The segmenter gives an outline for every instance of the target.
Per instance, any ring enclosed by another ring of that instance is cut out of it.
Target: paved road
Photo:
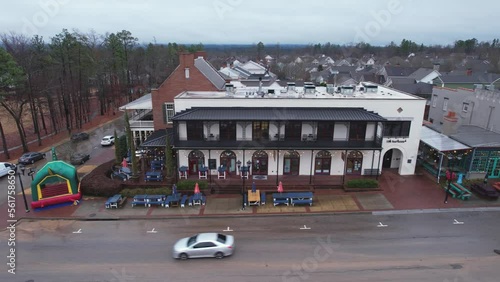
[[[114,157],[114,153],[110,153],[113,149],[113,147],[102,147],[100,144],[102,137],[106,135],[113,135],[115,128],[118,134],[123,134],[123,122],[121,119],[105,125],[89,133],[90,136],[88,140],[77,142],[66,141],[56,146],[56,150],[59,160],[63,160],[69,162],[71,154],[75,152],[86,153],[90,154],[91,159],[85,164],[93,164],[97,165]],[[48,161],[52,160],[51,151],[45,151],[46,159],[39,161],[32,165],[27,165],[24,177],[21,173],[21,180],[22,181],[16,180],[17,191],[21,193],[21,181],[25,189],[30,188],[32,177],[26,175],[30,168],[34,168],[36,172],[45,165]],[[0,206],[7,201],[7,189],[0,189]],[[2,177],[0,180],[0,187],[7,187],[8,183],[7,177]],[[17,207],[25,207],[21,197],[18,197]],[[103,160],[102,156],[107,157],[107,159]],[[98,157],[97,159],[93,160],[94,157]]]
[[[6,263],[2,263],[0,281],[65,281],[228,281],[398,281],[497,281],[500,274],[500,256],[492,251],[500,248],[500,226],[498,222],[500,212],[476,212],[400,215],[378,215],[287,216],[251,218],[151,220],[145,221],[54,221],[22,222],[16,229],[17,250],[17,275],[6,274]],[[196,233],[210,231],[221,232],[229,227],[236,238],[236,251],[234,255],[223,260],[209,259],[197,259],[182,261],[171,259],[170,249],[176,239]],[[4,239],[0,244],[3,251],[7,243]]]

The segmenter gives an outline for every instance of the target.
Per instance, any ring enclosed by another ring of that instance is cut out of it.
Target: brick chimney
[[[457,132],[457,128],[458,124],[457,125],[458,118],[456,117],[456,113],[452,111],[449,111],[447,115],[443,118],[442,134],[447,135],[447,136],[455,134]]]
[[[206,61],[207,55],[208,54],[204,51],[197,51],[194,53],[194,57],[195,59],[201,57],[203,57]]]
[[[191,53],[184,52],[179,54],[179,66],[182,68],[188,68],[194,66],[194,62],[195,54]]]

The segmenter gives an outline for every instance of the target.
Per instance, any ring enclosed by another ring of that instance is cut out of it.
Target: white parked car
[[[6,162],[0,162],[0,177],[2,177],[8,174],[10,170],[15,170],[15,166],[16,167],[14,164]]]
[[[113,145],[115,140],[113,135],[107,135],[109,136],[104,136],[101,141],[101,145],[104,146],[108,146]]]

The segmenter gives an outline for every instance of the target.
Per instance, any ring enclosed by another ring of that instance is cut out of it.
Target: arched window
[[[315,165],[315,174],[320,175],[328,175],[330,174],[331,166],[331,153],[328,151],[321,151],[316,154]]]
[[[347,156],[346,165],[346,174],[361,174],[362,164],[363,160],[363,156],[362,152],[358,151],[350,151]]]
[[[300,161],[300,154],[296,151],[286,151],[284,155],[283,170],[283,174],[288,175],[299,175]]]
[[[223,151],[220,156],[220,165],[224,167],[227,172],[235,172],[236,170],[236,155],[233,151],[227,150],[225,151]]]
[[[191,151],[188,157],[189,167],[189,173],[192,174],[197,174],[199,170],[199,168],[205,164],[205,159],[204,155],[201,151],[197,150],[193,150],[195,151]]]
[[[255,152],[254,153],[252,157],[252,174],[257,175],[267,175],[268,173],[268,154],[264,151],[260,150]]]

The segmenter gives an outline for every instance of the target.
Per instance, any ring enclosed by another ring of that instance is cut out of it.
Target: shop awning
[[[426,126],[422,126],[421,137],[421,141],[431,147],[441,152],[470,149],[470,147],[457,141]]]

